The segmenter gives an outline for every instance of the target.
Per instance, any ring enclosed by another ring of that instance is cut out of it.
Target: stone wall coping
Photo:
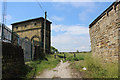
[[[106,13],[110,12],[113,8],[113,6],[118,6],[116,5],[120,4],[120,0],[119,2],[113,2],[105,11],[92,22],[89,26],[89,28],[90,28],[100,20]]]

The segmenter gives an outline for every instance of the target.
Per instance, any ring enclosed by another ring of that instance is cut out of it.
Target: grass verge
[[[85,55],[84,58],[84,60],[80,61],[72,62],[71,66],[81,72],[85,73],[86,74],[81,77],[85,78],[118,78],[118,66],[117,62],[115,63],[103,63],[100,59],[96,58],[93,58],[91,53],[85,53],[87,54],[83,54],[81,55]],[[87,70],[83,70],[84,66],[86,69]]]
[[[44,71],[46,69],[50,69],[55,68],[60,61],[59,58],[55,59],[54,56],[55,55],[47,55],[46,58],[47,59],[34,61],[27,62],[26,67],[27,65],[26,71],[28,72],[26,76],[26,79],[33,78],[37,75],[38,75]]]

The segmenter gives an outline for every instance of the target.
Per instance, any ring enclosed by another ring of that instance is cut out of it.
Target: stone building
[[[37,58],[39,56],[41,55],[38,55],[43,53],[44,45],[44,20],[46,20],[42,17],[39,18],[31,19],[25,21],[17,22],[12,24],[11,23],[13,32],[17,33],[19,36],[19,37],[24,38],[27,40],[32,42],[32,45],[34,49],[33,48],[34,52],[32,51],[31,55],[32,53],[32,55],[36,53]],[[50,53],[51,39],[51,22],[47,20],[46,21],[46,34],[45,41],[46,39],[45,43],[46,47],[45,49],[46,53]]]
[[[99,16],[89,25],[89,30],[91,42],[91,47],[93,56],[98,57],[104,60],[105,61],[109,61],[111,62],[118,61],[118,56],[120,52],[120,0],[119,2],[115,2],[111,5]]]

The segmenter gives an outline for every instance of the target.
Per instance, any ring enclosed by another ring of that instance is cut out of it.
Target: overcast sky
[[[47,11],[48,18],[46,18],[52,22],[52,28],[51,38],[52,46],[56,47],[59,51],[65,51],[67,52],[80,50],[78,51],[89,51],[90,49],[90,45],[89,28],[89,24],[98,16],[108,7],[111,5],[111,2],[40,2],[41,6],[42,6],[44,11]],[[25,20],[40,17],[44,17],[44,14],[42,10],[38,4],[37,2],[8,2],[7,5],[7,9],[6,24],[10,29],[11,27],[11,25],[9,24],[16,22]],[[1,19],[1,12],[0,14],[0,21]]]

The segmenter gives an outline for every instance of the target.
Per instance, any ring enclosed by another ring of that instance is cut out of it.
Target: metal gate
[[[31,51],[31,45],[32,45],[31,41],[28,40],[24,38],[21,38],[20,41],[20,45],[22,48],[24,52],[24,60],[26,61],[30,61],[31,59],[31,53],[32,49]]]

